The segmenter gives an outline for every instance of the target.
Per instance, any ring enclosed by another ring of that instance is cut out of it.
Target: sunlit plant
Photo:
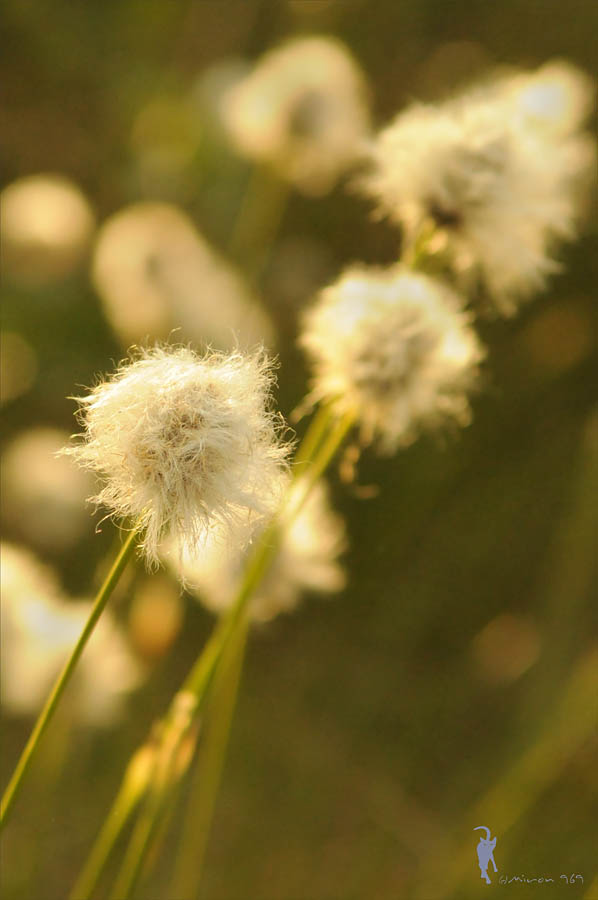
[[[279,175],[309,193],[322,193],[346,170],[362,164],[352,183],[401,230],[401,255],[387,269],[355,263],[321,291],[303,317],[299,340],[312,370],[302,408],[314,414],[296,450],[273,399],[273,364],[264,350],[196,353],[190,346],[166,342],[132,353],[117,369],[78,400],[82,435],[65,451],[99,478],[100,488],[92,499],[125,528],[128,535],[32,734],[3,800],[3,822],[82,654],[120,576],[137,546],[150,567],[165,563],[178,580],[219,616],[217,625],[162,720],[130,761],[117,797],[71,897],[89,898],[124,826],[133,817],[135,823],[111,897],[131,897],[152,849],[158,846],[179,788],[200,744],[212,742],[221,765],[232,706],[248,625],[294,608],[303,590],[339,591],[346,577],[339,560],[346,545],[344,523],[333,509],[323,477],[352,433],[360,449],[370,446],[388,456],[416,440],[422,431],[468,425],[472,418],[472,396],[480,390],[480,368],[487,354],[474,326],[481,307],[513,315],[559,265],[555,255],[560,242],[573,237],[583,216],[585,191],[591,176],[594,144],[582,129],[592,93],[585,75],[565,63],[548,64],[535,72],[496,76],[439,105],[413,104],[377,134],[370,134],[363,78],[352,58],[336,42],[310,38],[269,53],[225,98],[223,116],[240,152],[270,164]],[[206,769],[200,767],[175,872],[175,896],[194,896],[219,775],[218,766]],[[95,280],[116,295],[114,273],[123,272],[151,295],[162,278],[177,284],[176,257],[148,268],[146,251],[113,267],[105,258],[108,235],[95,259]],[[171,211],[153,207],[153,223],[169,220]],[[207,718],[207,734],[197,733],[200,716]],[[194,255],[199,239],[189,232]]]

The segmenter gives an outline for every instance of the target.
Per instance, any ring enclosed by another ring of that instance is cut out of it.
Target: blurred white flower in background
[[[466,425],[470,418],[468,394],[475,385],[478,367],[484,353],[470,322],[470,316],[461,310],[459,297],[439,281],[400,266],[384,269],[355,266],[346,271],[337,282],[324,289],[315,305],[306,314],[300,342],[313,362],[312,401],[333,402],[339,412],[353,412],[360,421],[363,440],[368,442],[377,436],[383,448],[389,452],[414,439],[421,427],[434,426],[452,420]]]
[[[275,340],[271,321],[243,280],[242,276],[207,243],[184,212],[171,204],[144,202],[126,207],[108,219],[100,229],[94,251],[92,274],[106,317],[123,344],[166,338],[176,328],[176,339],[228,350],[238,346],[247,349],[259,343],[271,347]]]
[[[571,67],[564,68],[554,63],[530,75],[499,77],[440,105],[413,104],[380,133],[370,148],[371,172],[362,178],[362,189],[377,199],[380,209],[404,227],[407,243],[414,243],[425,228],[436,227],[436,249],[446,248],[457,272],[464,276],[468,290],[478,278],[501,312],[512,314],[521,300],[543,287],[547,276],[559,268],[554,256],[556,242],[572,238],[584,206],[583,190],[591,179],[594,144],[587,135],[576,132],[590,104],[586,77]],[[553,103],[539,102],[548,95]]]
[[[332,593],[341,590],[345,583],[345,576],[337,557],[347,548],[343,519],[331,509],[325,484],[321,482],[316,484],[299,513],[283,530],[280,547],[273,563],[249,602],[249,615],[256,621],[268,621],[280,613],[291,611],[298,604],[302,592]],[[185,555],[181,558],[168,546],[164,547],[163,558],[173,572],[206,607],[219,615],[233,603],[246,560],[246,552],[240,540],[235,550],[220,529],[212,529],[206,536],[194,560]],[[259,529],[254,529],[254,539],[259,538]]]
[[[45,702],[55,680],[70,654],[90,613],[92,603],[68,601],[59,588],[55,575],[49,568],[42,566],[28,550],[12,544],[3,543],[1,549],[2,624],[1,642],[2,701],[8,711],[18,715],[35,715]],[[69,689],[69,698],[76,721],[95,726],[109,726],[124,714],[126,696],[142,682],[143,670],[130,651],[125,638],[109,611],[105,610],[82,656]]]
[[[50,551],[62,551],[72,546],[90,526],[91,520],[85,501],[94,491],[94,479],[75,465],[71,459],[56,455],[68,441],[70,434],[59,429],[40,427],[26,430],[18,434],[8,445],[3,455],[1,468],[2,478],[2,522],[22,539],[40,549]]]
[[[307,193],[319,194],[328,191],[340,175],[354,164],[363,149],[363,143],[369,132],[369,115],[365,77],[350,52],[340,41],[327,37],[296,38],[265,54],[244,79],[230,89],[223,99],[221,114],[239,151],[253,159],[271,164],[280,175]]]
[[[209,353],[201,357],[184,347],[156,347],[124,362],[108,380],[99,383],[87,396],[80,398],[79,418],[85,430],[78,445],[63,451],[100,476],[103,487],[94,499],[118,517],[134,519],[143,533],[142,548],[149,562],[156,562],[159,542],[170,535],[181,549],[194,556],[203,533],[217,523],[246,523],[271,513],[279,498],[280,475],[290,448],[281,438],[281,420],[272,411],[271,389],[274,379],[272,365],[262,351],[250,355]]]
[[[1,254],[4,273],[16,283],[25,287],[36,287],[60,281],[74,270],[87,256],[95,226],[95,218],[88,201],[78,186],[62,175],[38,174],[20,178],[8,185],[0,195],[3,237]]]

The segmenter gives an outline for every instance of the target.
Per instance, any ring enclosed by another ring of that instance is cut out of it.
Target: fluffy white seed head
[[[558,267],[553,254],[559,240],[572,238],[583,207],[581,187],[592,177],[593,142],[587,136],[574,131],[587,107],[587,84],[568,77],[569,101],[563,100],[561,114],[534,110],[532,101],[555,75],[549,66],[535,75],[497,79],[480,88],[438,106],[414,104],[379,134],[370,149],[371,171],[362,182],[363,188],[378,201],[381,210],[404,227],[408,241],[427,225],[433,225],[442,237],[454,265],[469,289],[473,278],[480,281],[501,312],[513,313],[520,301],[542,288],[548,275]]]
[[[365,79],[359,67],[343,44],[331,38],[311,37],[294,40],[266,54],[249,74],[225,95],[222,109],[224,120],[238,148],[249,157],[270,163],[281,175],[308,193],[323,193],[331,187],[339,175],[355,162],[369,129],[369,116],[366,101]]]
[[[337,558],[346,548],[344,521],[331,509],[325,484],[320,481],[314,488],[298,514],[284,529],[276,558],[250,601],[250,616],[257,621],[266,621],[283,612],[288,612],[295,608],[303,591],[330,593],[342,590],[346,578]],[[166,551],[164,558],[180,580],[194,593],[207,608],[219,614],[227,610],[234,600],[248,552],[241,549],[231,552],[230,542],[220,530],[216,529],[208,533],[196,558],[192,560],[185,556],[181,559],[174,553]],[[261,528],[253,529],[252,541],[258,540]],[[280,476],[285,486],[288,480],[286,476]],[[243,547],[243,541],[237,541],[237,548]]]
[[[470,414],[467,394],[475,383],[478,364],[484,355],[468,315],[460,309],[458,297],[441,282],[398,266],[387,270],[361,267],[351,268],[335,283],[322,291],[317,304],[307,313],[300,342],[312,359],[314,372],[312,400],[333,402],[340,412],[351,411],[359,417],[365,442],[377,435],[384,449],[390,451],[414,438],[422,426],[434,425],[448,419],[467,425]]]
[[[1,548],[2,632],[2,700],[7,710],[18,715],[33,715],[39,710],[78,638],[89,616],[92,604],[87,601],[70,601],[63,595],[52,570],[40,564],[30,552],[19,546],[3,543]],[[76,719],[86,725],[105,726],[113,724],[123,713],[127,694],[138,686],[143,677],[143,669],[133,655],[123,633],[109,612],[105,611],[99,621],[80,661],[69,689],[69,696]]]
[[[150,562],[157,560],[158,543],[169,535],[193,557],[204,531],[215,523],[244,523],[268,514],[278,498],[279,473],[290,448],[281,440],[279,420],[271,410],[272,365],[261,351],[253,355],[208,353],[201,358],[187,348],[159,347],[141,352],[120,367],[112,377],[96,386],[87,397],[80,398],[80,417],[85,429],[81,444],[68,450],[81,464],[97,472],[105,484],[94,500],[117,516],[137,519],[144,532],[142,548]]]

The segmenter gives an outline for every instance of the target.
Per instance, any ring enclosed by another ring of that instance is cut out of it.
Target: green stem
[[[199,888],[203,863],[223,769],[244,657],[247,633],[248,617],[244,617],[243,624],[227,649],[215,678],[214,688],[210,700],[210,715],[204,740],[199,750],[195,771],[191,785],[186,818],[182,832],[181,844],[175,866],[172,887],[172,894],[181,900],[195,897]]]
[[[159,740],[149,778],[150,790],[134,829],[112,892],[110,896],[111,900],[127,900],[132,896],[142,871],[143,866],[162,814],[166,808],[171,790],[175,787],[178,777],[176,770],[179,754],[183,741],[188,734],[197,715],[198,703],[188,692],[181,690],[175,695],[166,719],[162,727]]]
[[[410,268],[416,269],[428,255],[428,245],[430,240],[436,233],[436,227],[433,221],[426,219],[421,225],[418,232],[414,235],[403,253],[403,263]]]
[[[320,445],[313,458],[309,462],[309,467],[303,470],[297,482],[301,489],[297,488],[291,493],[287,508],[283,510],[281,517],[286,524],[297,516],[306,501],[314,486],[327,468],[337,452],[355,421],[355,413],[347,412],[338,419],[332,427],[326,438]]]
[[[328,428],[332,420],[333,412],[330,405],[320,405],[312,418],[310,423],[298,449],[293,462],[293,473],[295,478],[304,471],[308,461],[312,458],[319,447]]]
[[[132,896],[141,872],[151,840],[159,820],[159,815],[164,803],[164,791],[153,790],[150,795],[146,805],[137,823],[130,842],[120,871],[110,896],[111,900],[125,900]]]
[[[311,460],[307,460],[308,466],[301,481],[301,490],[298,495],[291,492],[289,507],[265,529],[246,567],[243,579],[234,602],[222,618],[193,666],[180,691],[176,694],[164,723],[161,742],[164,773],[151,792],[133,833],[110,900],[128,900],[133,894],[140,876],[160,818],[166,807],[169,794],[175,782],[170,776],[176,753],[192,721],[201,711],[217,668],[230,641],[234,640],[244,622],[245,614],[250,597],[259,585],[277,552],[281,533],[281,520],[287,526],[299,512],[315,483],[329,464],[354,422],[354,415],[347,413],[337,421]],[[180,712],[181,704],[187,717],[182,728]]]
[[[29,767],[40,744],[43,735],[49,725],[84,649],[134,549],[137,531],[133,529],[127,538],[119,554],[95,599],[89,618],[40,715],[25,747],[3,796],[0,814],[0,828],[5,824]]]
[[[131,759],[117,795],[78,879],[69,896],[69,900],[89,900],[97,884],[106,863],[121,832],[131,817],[147,786],[150,771],[149,758],[152,750],[145,744]]]

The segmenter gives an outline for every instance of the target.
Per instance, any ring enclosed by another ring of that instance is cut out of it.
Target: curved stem
[[[24,777],[40,744],[42,736],[50,723],[62,696],[76,667],[78,661],[134,549],[137,531],[133,530],[128,536],[118,556],[97,595],[87,622],[45,705],[38,718],[35,726],[23,751],[3,796],[0,814],[0,829],[4,825],[20,789]]]
[[[89,900],[96,886],[105,865],[121,832],[126,825],[145,791],[149,778],[152,749],[145,744],[134,755],[128,766],[117,795],[78,879],[69,896],[69,900]]]
[[[131,897],[138,881],[147,852],[158,822],[159,815],[164,803],[164,794],[161,790],[152,792],[135,828],[112,893],[110,895],[111,900],[124,900]]]
[[[196,718],[199,702],[193,695],[183,689],[176,693],[161,729],[149,777],[150,789],[144,806],[134,829],[111,895],[111,900],[125,900],[132,896],[142,871],[144,863],[162,814],[167,807],[169,796],[183,772],[177,772],[179,753],[184,740],[189,733]]]
[[[428,245],[431,239],[437,233],[435,224],[431,219],[426,219],[420,226],[416,234],[412,236],[402,255],[404,264],[411,268],[415,269],[419,267],[420,263],[428,256]]]
[[[314,456],[309,462],[309,466],[300,474],[295,485],[301,486],[302,490],[296,487],[294,492],[291,492],[287,508],[283,510],[281,517],[286,524],[297,516],[307,499],[314,485],[323,474],[333,459],[355,421],[356,415],[351,411],[346,413],[336,421],[325,440],[321,443]]]
[[[295,455],[293,462],[293,476],[298,477],[304,470],[309,460],[315,453],[319,447],[332,420],[333,414],[331,406],[322,404],[318,408],[316,412],[313,416]]]
[[[188,899],[195,898],[200,884],[202,868],[222,774],[244,658],[248,623],[245,615],[242,626],[227,649],[215,678],[213,693],[210,702],[210,717],[207,724],[205,739],[199,750],[192,782],[180,847],[175,865],[172,887],[173,896]]]
[[[294,484],[302,486],[298,492],[293,488],[282,511],[264,531],[248,562],[243,579],[234,602],[220,621],[194,664],[181,689],[175,696],[163,725],[160,753],[162,772],[158,772],[159,762],[154,773],[154,786],[135,828],[110,900],[127,900],[133,895],[160,819],[167,806],[168,796],[175,783],[172,773],[176,754],[184,737],[193,721],[202,709],[215,674],[229,643],[235,639],[244,623],[248,602],[267,571],[277,552],[282,528],[290,523],[299,512],[316,482],[328,466],[355,420],[353,413],[347,413],[335,422],[325,439],[306,463],[307,468],[301,478]]]

